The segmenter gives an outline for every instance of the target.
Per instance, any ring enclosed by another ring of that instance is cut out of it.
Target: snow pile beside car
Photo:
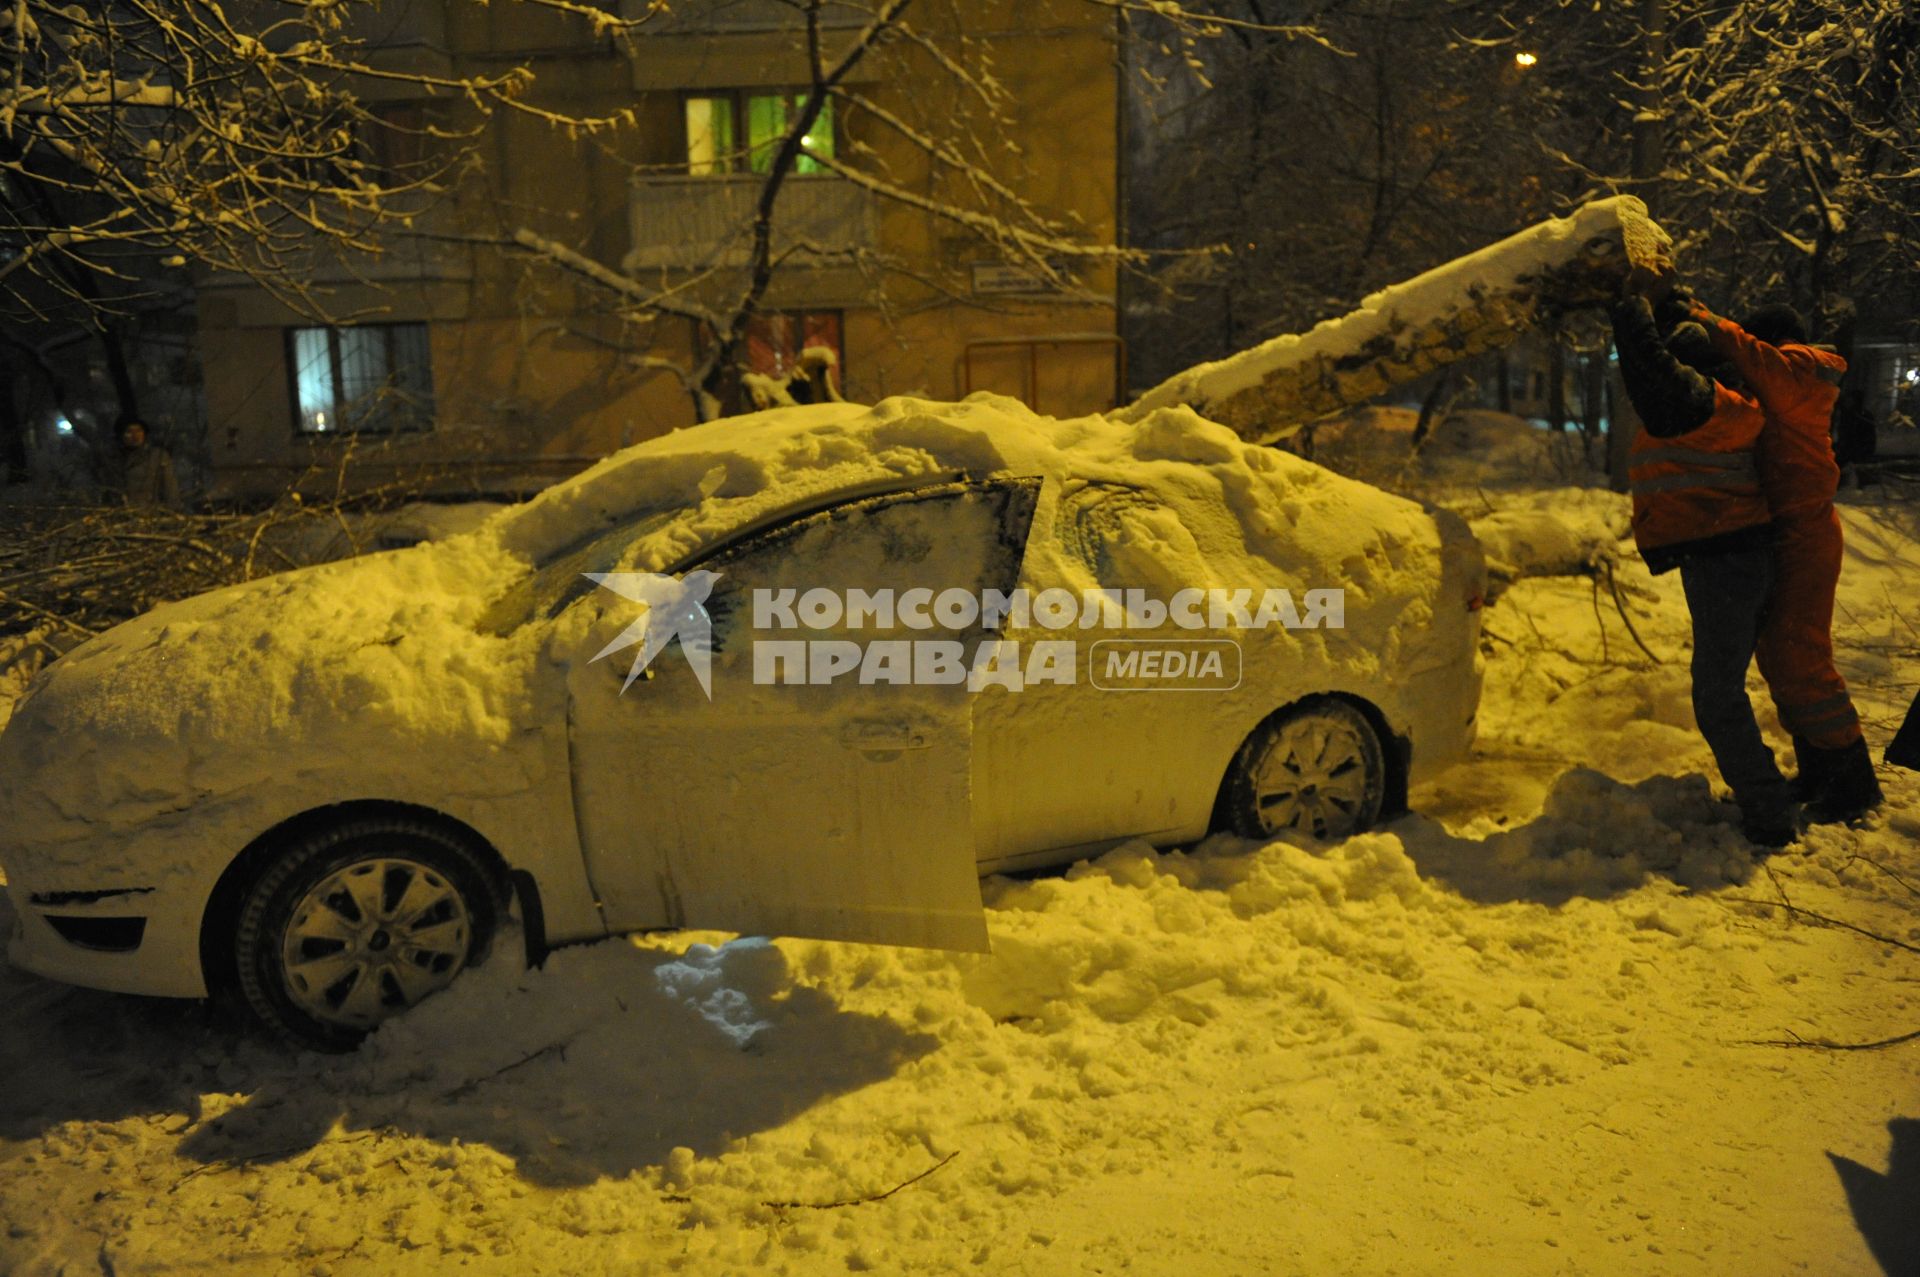
[[[1522,417],[1497,411],[1462,409],[1439,416],[1417,446],[1413,440],[1420,413],[1411,408],[1371,406],[1313,424],[1311,432],[1288,443],[1329,469],[1406,495],[1536,489],[1542,484],[1573,484],[1604,480],[1604,472],[1589,468],[1578,433],[1552,431]]]
[[[71,991],[0,968],[1,1271],[377,1276],[419,1269],[501,1274],[993,1272],[1620,1273],[1875,1272],[1863,1229],[1901,1230],[1902,1212],[1852,1215],[1846,1189],[1899,1184],[1887,1128],[1912,1118],[1912,1046],[1837,1052],[1779,1045],[1800,1038],[1866,1044],[1920,1024],[1912,953],[1786,910],[1785,904],[1913,944],[1911,882],[1920,881],[1920,775],[1883,769],[1889,806],[1859,829],[1819,828],[1796,850],[1756,866],[1706,782],[1712,767],[1686,708],[1686,612],[1674,575],[1651,579],[1629,554],[1618,575],[1656,666],[1585,577],[1526,577],[1493,610],[1481,758],[1446,777],[1447,824],[1414,817],[1321,854],[1220,840],[1180,855],[1127,846],[1058,878],[987,883],[992,957],[700,935],[563,950],[537,972],[491,962],[343,1058],[291,1057],[175,1004]],[[1851,561],[1842,584],[1841,658],[1878,742],[1911,697],[1911,632],[1883,652],[1920,559],[1899,512],[1847,508]]]
[[[101,1251],[118,1272],[241,1272],[266,1261],[348,1277],[417,1262],[495,1272],[1055,1272],[1075,1267],[1171,1269],[1205,1239],[1209,1271],[1265,1272],[1276,1253],[1310,1271],[1524,1271],[1555,1247],[1625,1272],[1658,1247],[1660,1272],[1768,1271],[1782,1258],[1860,1254],[1843,1210],[1799,1218],[1779,1237],[1729,1202],[1838,1197],[1831,1183],[1806,1181],[1828,1147],[1872,1149],[1899,1061],[1861,1056],[1854,1085],[1819,1084],[1834,1064],[1739,1045],[1739,1039],[1795,1031],[1861,1036],[1920,1012],[1911,993],[1848,975],[1875,952],[1853,935],[1793,926],[1739,898],[1759,893],[1743,844],[1691,781],[1626,785],[1574,771],[1536,822],[1480,844],[1417,819],[1324,851],[1221,839],[1182,855],[1128,845],[1058,878],[988,884],[993,956],[686,936],[560,952],[539,972],[493,964],[377,1034],[353,1058],[291,1060],[248,1046],[233,1054],[161,1034],[141,1085],[170,1088],[185,1117],[117,1116],[50,1129],[8,1194],[17,1228],[0,1240],[0,1263],[28,1273]],[[1857,849],[1911,869],[1894,830],[1829,831],[1779,873],[1795,899],[1881,928],[1900,925],[1899,893],[1847,856]],[[198,1088],[163,1083],[179,1054]]]
[[[1462,409],[1446,414],[1421,447],[1423,467],[1440,483],[1472,488],[1532,486],[1556,482],[1567,484],[1604,480],[1604,471],[1591,469],[1578,431],[1556,431],[1521,416],[1490,410]]]
[[[1504,496],[1490,512],[1471,519],[1469,524],[1487,559],[1489,571],[1495,578],[1511,580],[1527,576],[1585,575],[1631,552],[1631,499],[1625,494],[1594,488],[1567,488]]]

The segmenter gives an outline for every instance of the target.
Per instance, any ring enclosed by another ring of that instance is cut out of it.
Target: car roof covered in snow
[[[537,563],[596,531],[660,511],[685,511],[643,537],[622,566],[642,570],[663,570],[742,526],[788,507],[815,507],[839,493],[863,493],[882,481],[1030,475],[1045,479],[1126,485],[1166,495],[1188,516],[1219,523],[1213,544],[1234,544],[1249,556],[1287,562],[1306,557],[1347,572],[1387,544],[1430,543],[1433,527],[1416,505],[1287,453],[1244,443],[1230,431],[1181,407],[1158,410],[1130,423],[1099,415],[1062,420],[1038,415],[1015,399],[977,393],[956,404],[896,396],[873,406],[833,404],[781,408],[687,428],[628,448],[500,517],[489,530],[502,549]],[[1205,584],[1211,574],[1195,560],[1194,583]]]

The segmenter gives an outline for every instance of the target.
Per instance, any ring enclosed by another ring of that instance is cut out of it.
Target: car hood
[[[503,746],[530,718],[529,642],[479,633],[473,623],[488,597],[525,566],[475,535],[281,574],[157,608],[84,644],[43,671],[16,706],[0,741],[0,826],[23,838],[62,823],[133,823],[193,805],[210,796],[357,767],[373,777],[408,767],[454,772],[463,760]]]

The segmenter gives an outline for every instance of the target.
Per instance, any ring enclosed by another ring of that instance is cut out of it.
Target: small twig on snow
[[[0,602],[68,629],[87,638],[95,637],[99,631],[0,591]]]
[[[1796,917],[1853,932],[1871,940],[1914,953],[1920,953],[1920,947],[1858,926],[1854,924],[1790,904],[1745,896],[1724,897],[1731,902],[1753,904],[1768,908],[1781,909]]]
[[[1637,632],[1617,582],[1612,559],[1604,559],[1604,563],[1608,585],[1627,630],[1634,641],[1647,656],[1657,664],[1664,664],[1664,660],[1655,654]]]
[[[1792,1035],[1789,1039],[1769,1040],[1745,1040],[1736,1044],[1742,1045],[1831,1050],[1836,1051],[1863,1051],[1883,1049],[1920,1039],[1920,1030],[1877,1041],[1858,1043],[1845,1043],[1822,1038],[1809,1039],[1787,1030]]]
[[[1876,860],[1861,853],[1855,852],[1839,867],[1842,872],[1855,861],[1863,862],[1892,880],[1909,893],[1920,895],[1920,887],[1916,886],[1894,871]]]
[[[323,1147],[360,1142],[374,1138],[384,1133],[382,1129],[373,1129],[337,1140],[308,1141],[304,1143],[247,1154],[240,1157],[205,1163],[183,1174],[169,1189],[170,1193],[202,1174],[249,1168],[264,1162],[271,1162],[303,1152],[316,1153]]]
[[[826,1210],[882,1201],[937,1172],[959,1155],[957,1149],[929,1168],[886,1190],[872,1195],[829,1202],[766,1201],[761,1204],[776,1210],[803,1209]]]
[[[1610,644],[1599,600],[1599,576],[1595,574],[1590,577],[1592,588],[1591,600],[1602,649],[1601,658],[1603,664],[1611,665]]]
[[[1792,909],[1794,906],[1784,887],[1773,867],[1770,863],[1762,862],[1762,867],[1785,907]]]
[[[564,1060],[564,1053],[572,1038],[542,1047],[490,1073],[470,1080],[444,1093],[443,1098],[450,1099],[464,1098],[486,1082],[522,1067],[552,1053],[559,1052]]]

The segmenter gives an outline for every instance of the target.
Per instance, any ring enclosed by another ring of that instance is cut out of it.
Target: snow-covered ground
[[[256,1274],[771,1272],[1652,1274],[1909,1273],[1920,1259],[1920,1043],[1836,1051],[1920,1030],[1920,774],[1882,769],[1890,802],[1858,829],[1828,827],[1761,863],[1735,832],[1688,710],[1685,615],[1675,577],[1650,578],[1625,546],[1623,497],[1514,487],[1458,499],[1512,582],[1487,614],[1489,665],[1478,759],[1414,793],[1418,814],[1329,850],[1218,839],[1181,853],[1127,847],[1059,876],[988,883],[992,956],[686,935],[560,951],[535,973],[500,957],[345,1058],[287,1054],[198,1007],[68,989],[0,968],[0,1272]],[[1849,554],[1838,625],[1844,661],[1878,753],[1920,680],[1920,506],[1875,493],[1845,509]]]

